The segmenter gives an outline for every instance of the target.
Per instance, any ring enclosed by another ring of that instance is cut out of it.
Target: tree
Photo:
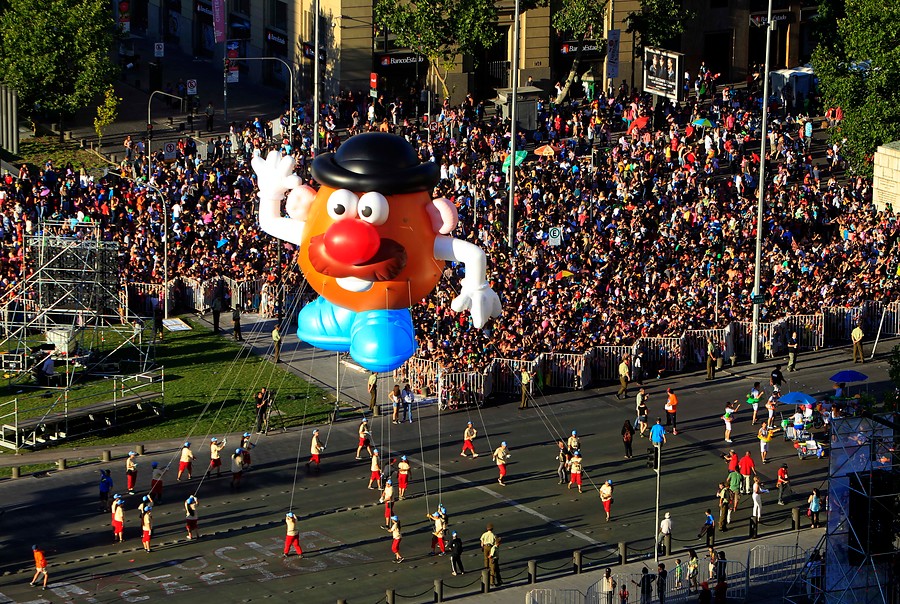
[[[8,0],[0,18],[0,70],[6,83],[17,90],[24,113],[31,115],[39,111],[62,118],[89,104],[116,78],[118,68],[109,55],[120,37],[107,0]]]
[[[683,8],[681,0],[641,0],[641,11],[630,12],[623,22],[627,24],[626,31],[634,35],[634,52],[636,57],[646,46],[662,46],[668,41],[684,32],[687,24],[695,15],[690,11]]]
[[[566,32],[574,37],[578,43],[578,48],[565,82],[560,93],[555,99],[555,103],[562,103],[568,95],[571,87],[579,73],[580,63],[585,41],[592,32],[600,32],[601,37],[605,35],[604,28],[604,17],[607,0],[562,0],[561,4],[554,12],[552,20],[554,27],[558,30]]]
[[[97,114],[94,120],[94,127],[98,137],[98,149],[102,142],[103,130],[115,122],[118,116],[118,106],[122,99],[116,96],[114,87],[110,83],[104,92],[104,98],[102,103],[97,106]]]
[[[375,22],[379,25],[386,27],[394,34],[399,45],[412,49],[429,60],[442,86],[445,98],[451,94],[446,83],[447,75],[460,55],[474,55],[478,51],[492,45],[498,38],[496,26],[496,7],[493,0],[419,0],[399,2],[395,0],[377,0],[374,9]]]
[[[823,101],[827,107],[842,107],[844,119],[830,134],[834,141],[847,140],[843,144],[844,154],[854,169],[861,174],[871,175],[873,171],[873,155],[879,145],[900,139],[900,3],[877,0],[846,0],[844,16],[838,19],[834,35],[820,44],[813,53],[813,63]]]

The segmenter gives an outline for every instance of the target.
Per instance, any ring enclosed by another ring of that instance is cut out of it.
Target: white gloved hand
[[[498,317],[501,312],[501,303],[498,295],[491,289],[486,281],[476,285],[471,285],[462,280],[460,293],[451,303],[451,308],[456,312],[471,311],[472,322],[476,328],[481,328],[492,317]]]
[[[259,195],[261,199],[271,199],[280,200],[287,191],[297,188],[301,185],[301,179],[294,173],[295,161],[292,156],[282,156],[279,151],[273,149],[263,161],[262,157],[254,157],[250,163],[258,178]]]

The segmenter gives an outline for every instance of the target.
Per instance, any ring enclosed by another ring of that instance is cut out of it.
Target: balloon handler
[[[470,309],[474,326],[480,329],[489,319],[500,315],[500,299],[486,281],[486,254],[474,244],[447,236],[458,224],[457,207],[446,198],[432,199],[430,194],[439,179],[439,167],[433,163],[420,163],[414,149],[401,137],[385,133],[367,133],[350,137],[336,152],[319,154],[311,166],[312,177],[321,185],[318,191],[301,183],[294,171],[294,159],[272,150],[266,159],[254,158],[251,164],[258,177],[261,228],[271,235],[301,247],[298,262],[310,286],[321,296],[299,311],[297,337],[315,347],[349,353],[363,368],[380,373],[396,369],[415,353],[417,345],[409,307],[427,296],[440,280],[445,261],[462,262],[466,270],[458,295],[450,304],[455,313]],[[287,192],[287,217],[281,215],[281,201]]]

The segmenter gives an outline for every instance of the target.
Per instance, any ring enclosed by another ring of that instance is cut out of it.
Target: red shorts
[[[112,523],[114,534],[121,534],[123,531],[123,523],[124,522],[120,521],[113,520]]]
[[[606,513],[609,513],[611,509],[612,500],[610,499],[602,501],[603,508]]]
[[[310,459],[310,463],[320,464],[320,458],[319,454],[312,454]]]
[[[506,464],[498,464],[499,473],[500,477],[505,477],[507,473]]]
[[[190,473],[191,473],[192,469],[192,462],[179,462],[179,473],[182,473],[186,471]]]
[[[197,528],[198,524],[198,520],[196,519],[187,519],[186,522],[186,528],[189,530],[194,530]]]
[[[471,440],[464,440],[464,443],[462,448],[462,452],[464,452],[468,450],[471,450],[474,454],[474,449],[473,444]]]
[[[396,554],[399,554],[399,551],[401,539],[393,539],[392,544],[391,551]]]
[[[359,438],[359,442],[358,447],[367,447],[368,445],[368,438],[364,437],[360,437],[362,438]]]
[[[150,531],[146,530],[143,530],[142,535],[142,542],[145,543],[149,543],[150,541],[151,535]]]
[[[406,489],[408,486],[408,474],[399,474],[398,477],[398,484],[400,489]]]
[[[433,550],[438,545],[442,553],[445,551],[445,544],[443,538],[432,535],[432,542],[431,546]]]
[[[576,485],[581,486],[582,484],[582,476],[580,472],[578,473],[573,473],[571,474],[570,483],[574,483]]]
[[[393,503],[392,501],[386,501],[384,504],[384,510],[385,518],[388,519],[393,515],[392,511]]]
[[[210,462],[210,467],[212,468],[216,468],[221,467],[221,461],[220,457],[215,459],[211,459]]]
[[[239,472],[232,472],[232,476],[233,480],[239,481],[241,479],[242,475],[242,471],[237,471]]]
[[[372,471],[370,477],[370,481],[380,481],[380,477],[381,477],[380,471]]]
[[[251,465],[251,457],[249,453],[245,452],[243,454],[243,463],[246,467]]]
[[[150,493],[154,495],[161,495],[163,490],[163,485],[161,480],[151,480]]]

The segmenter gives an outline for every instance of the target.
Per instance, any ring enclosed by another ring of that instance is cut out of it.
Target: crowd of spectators
[[[470,96],[459,107],[444,103],[431,121],[417,118],[418,107],[346,93],[321,108],[320,147],[333,151],[347,135],[370,130],[391,131],[408,138],[423,160],[439,163],[442,177],[435,193],[455,201],[462,219],[456,236],[472,240],[488,252],[489,279],[504,303],[503,315],[480,331],[450,309],[463,267],[449,267],[434,294],[413,308],[422,354],[452,368],[473,369],[491,357],[527,358],[543,352],[581,352],[601,344],[629,344],[641,336],[680,335],[684,330],[709,328],[749,316],[754,267],[756,195],[759,165],[760,95],[723,86],[712,98],[652,105],[650,97],[631,92],[624,84],[617,91],[560,105],[538,102],[538,131],[519,133],[519,146],[552,145],[552,155],[530,158],[517,168],[512,250],[507,243],[509,218],[507,175],[501,166],[509,151],[509,125]],[[119,242],[121,275],[127,282],[162,282],[164,212],[170,212],[169,277],[275,278],[280,262],[290,286],[303,287],[290,244],[281,248],[259,229],[254,210],[255,179],[248,160],[273,148],[297,157],[299,174],[307,179],[312,146],[311,107],[298,107],[293,135],[273,135],[271,124],[255,119],[209,141],[206,154],[189,137],[179,141],[176,160],[165,161],[161,152],[148,158],[142,142],[125,141],[126,157],[114,175],[93,178],[76,167],[47,165],[6,175],[0,184],[1,291],[7,291],[23,278],[23,241],[45,219],[99,222],[103,238]],[[768,156],[771,163],[766,189],[763,282],[769,301],[764,310],[770,318],[896,296],[897,219],[873,209],[870,182],[860,177],[844,177],[840,146],[813,139],[812,119],[780,108],[770,126]],[[551,245],[550,228],[562,228],[561,244]],[[154,189],[166,196],[164,207]]]

